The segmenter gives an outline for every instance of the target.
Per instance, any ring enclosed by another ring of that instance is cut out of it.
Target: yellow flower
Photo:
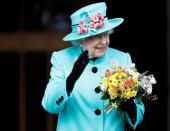
[[[122,76],[125,78],[128,77],[128,74],[124,72],[122,72]]]
[[[119,80],[119,88],[121,91],[124,87],[124,81],[123,80]]]
[[[135,96],[136,96],[137,92],[138,91],[132,90],[127,90],[121,94],[121,97],[124,98],[129,99]]]
[[[116,78],[114,73],[113,75],[109,76],[109,80],[113,81],[113,80],[117,79]]]
[[[117,108],[119,106],[115,103],[113,103],[110,105],[114,108]]]
[[[119,72],[115,72],[112,77],[115,79],[118,79],[122,77],[121,73]]]
[[[117,76],[118,79],[122,78],[123,76],[121,72],[119,72]]]
[[[131,97],[136,96],[136,91],[132,90],[134,91],[129,91],[127,95],[131,98]]]
[[[117,80],[113,80],[112,82],[112,86],[117,86],[118,82]]]
[[[112,87],[108,88],[108,89],[110,96],[111,101],[112,100],[116,98],[117,98],[118,95],[117,90],[116,90]]]
[[[119,72],[122,72],[124,69],[121,67],[115,67],[115,70]]]
[[[133,78],[132,80],[134,81],[134,85],[136,88],[139,84],[139,82],[137,78]]]
[[[103,77],[101,81],[102,84],[107,87],[108,79],[105,77]]]

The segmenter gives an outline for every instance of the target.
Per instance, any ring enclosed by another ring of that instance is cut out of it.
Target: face
[[[91,55],[90,58],[99,57],[103,56],[106,51],[108,47],[110,42],[109,33],[110,32],[106,32],[102,33],[98,35],[91,37],[90,37],[83,39],[81,43],[82,43],[82,46],[83,50],[88,50]]]

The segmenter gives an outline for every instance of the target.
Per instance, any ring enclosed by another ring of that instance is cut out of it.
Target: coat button
[[[93,73],[96,73],[98,71],[97,67],[93,67],[92,70]]]
[[[56,104],[58,104],[59,106],[60,103],[57,99]]]
[[[63,101],[61,100],[63,99],[59,98],[59,102]]]
[[[102,112],[98,109],[96,109],[95,112],[96,115],[100,115],[101,113]]]
[[[61,96],[61,100],[64,100],[64,98],[65,97]]]
[[[95,92],[98,93],[100,93],[100,87],[99,86],[95,88]]]

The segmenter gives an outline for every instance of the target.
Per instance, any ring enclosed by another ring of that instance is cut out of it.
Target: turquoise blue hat
[[[72,32],[67,35],[63,38],[63,41],[74,41],[82,39],[88,37],[96,35],[107,31],[111,30],[116,27],[122,23],[124,19],[122,18],[120,18],[108,19],[106,15],[106,11],[107,7],[105,3],[106,2],[100,2],[98,3],[92,4],[84,7],[80,9],[75,12],[70,16],[71,20],[71,22]]]

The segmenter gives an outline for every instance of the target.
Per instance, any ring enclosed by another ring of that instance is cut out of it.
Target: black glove
[[[122,102],[119,107],[121,107],[119,108],[123,111],[126,111],[131,119],[132,123],[135,124],[136,120],[136,114],[137,116],[136,109],[136,104],[134,103],[134,99],[130,99],[125,102]]]
[[[73,68],[69,76],[67,77],[66,82],[66,87],[68,95],[70,95],[71,92],[73,88],[75,83],[82,73],[89,62],[90,60],[88,57],[88,50],[85,51],[81,54],[80,55],[74,64]]]

